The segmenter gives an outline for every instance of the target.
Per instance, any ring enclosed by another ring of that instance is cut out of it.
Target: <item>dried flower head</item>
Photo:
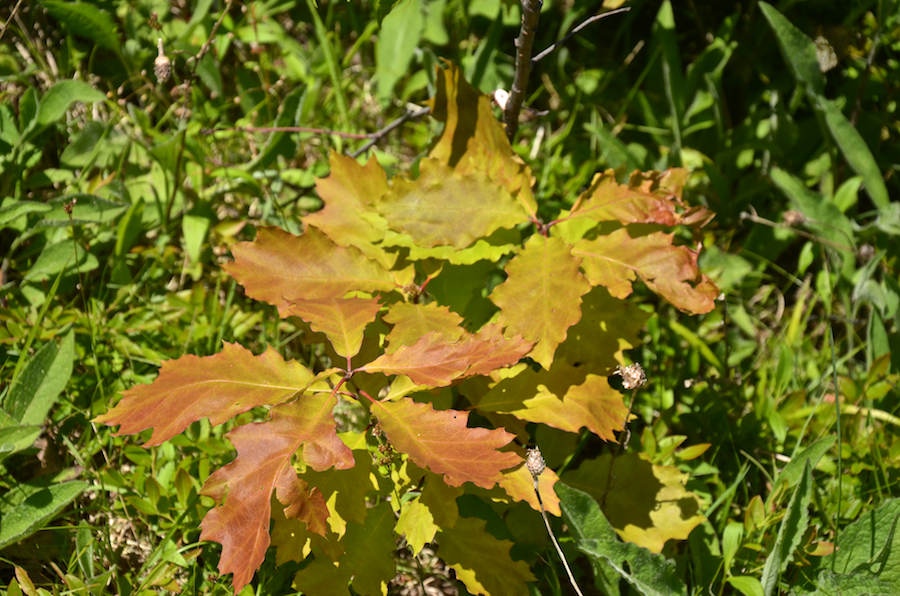
[[[642,387],[647,381],[647,377],[642,367],[638,362],[624,367],[620,365],[617,368],[615,373],[621,376],[624,389],[630,390]]]
[[[536,479],[543,472],[546,467],[546,463],[542,456],[539,448],[536,446],[527,450],[526,459],[526,467],[531,474]]]
[[[783,215],[783,223],[788,226],[793,227],[804,224],[807,220],[806,216],[798,211],[792,210],[786,210]]]
[[[167,83],[171,76],[171,72],[172,68],[170,59],[165,54],[162,39],[158,37],[158,56],[155,60],[154,65],[154,72],[158,82],[161,84]]]

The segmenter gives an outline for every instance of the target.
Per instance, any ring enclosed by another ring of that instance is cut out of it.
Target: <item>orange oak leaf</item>
[[[571,254],[571,246],[559,238],[548,238],[535,234],[526,241],[524,249],[510,261],[506,268],[508,279],[495,288],[488,298],[501,308],[500,320],[506,327],[507,333],[518,334],[528,340],[536,342],[530,356],[545,368],[550,368],[557,347],[566,338],[568,328],[578,322],[581,317],[581,297],[592,288],[579,271],[581,259]]]
[[[614,297],[623,299],[632,293],[632,281],[640,277],[649,288],[683,311],[699,314],[711,311],[719,291],[715,284],[699,271],[697,262],[698,252],[687,247],[672,245],[673,234],[657,232],[635,238],[631,237],[627,228],[621,228],[607,235],[590,240],[582,240],[576,243],[571,253],[584,259],[582,266],[588,279],[592,284],[606,286]]]
[[[286,362],[272,347],[258,357],[238,344],[225,343],[221,353],[206,357],[189,355],[162,363],[159,375],[151,384],[136,386],[123,393],[124,397],[117,405],[94,420],[108,425],[121,425],[117,435],[134,434],[152,427],[154,431],[145,446],[158,445],[185,430],[192,423],[208,416],[212,425],[220,424],[255,407],[280,403],[309,387],[317,377],[297,361]]]
[[[513,228],[517,224],[528,220],[527,214],[505,189],[496,185],[483,173],[475,171],[462,175],[435,159],[426,158],[420,161],[420,175],[415,181],[394,178],[391,190],[375,205],[394,230],[408,234],[418,246],[429,247],[448,245],[461,249],[501,228]]]
[[[261,228],[255,241],[236,244],[231,248],[236,260],[222,267],[244,287],[248,296],[277,306],[282,317],[289,315],[290,304],[301,296],[305,299],[316,299],[345,296],[349,291],[391,291],[396,285],[390,274],[381,266],[365,257],[356,247],[343,248],[331,241],[324,233],[313,227],[308,227],[303,235],[295,236],[277,228]]]
[[[576,217],[586,217],[596,221],[619,221],[623,223],[654,223],[671,226],[680,222],[675,209],[676,204],[669,199],[670,193],[666,193],[667,188],[659,189],[658,179],[649,179],[642,177],[632,177],[628,185],[619,185],[612,170],[595,175],[590,187],[579,198],[580,206],[571,216]]]
[[[436,303],[418,304],[399,302],[390,306],[387,313],[382,317],[385,322],[391,324],[393,328],[386,338],[389,343],[387,353],[391,353],[403,345],[412,345],[428,332],[435,331],[441,332],[445,340],[452,342],[456,341],[467,332],[460,326],[464,319],[445,306],[441,306]]]
[[[378,419],[380,426],[396,450],[407,454],[414,463],[444,477],[445,482],[451,486],[460,486],[467,481],[488,490],[502,478],[501,471],[521,463],[523,458],[512,452],[501,452],[496,450],[508,444],[515,436],[501,429],[471,428],[467,427],[468,412],[449,410],[436,411],[430,404],[419,404],[407,398],[398,402],[374,402],[370,410]]]
[[[382,239],[387,225],[371,205],[389,190],[386,173],[373,155],[364,167],[355,159],[333,151],[329,155],[330,173],[327,177],[316,179],[316,190],[325,205],[322,209],[306,216],[304,220],[323,231],[337,244],[344,247],[375,243]]]
[[[328,511],[324,499],[318,489],[308,490],[308,485],[298,477],[291,460],[302,445],[304,459],[313,469],[322,470],[332,466],[345,470],[354,464],[352,452],[336,435],[334,420],[331,413],[337,399],[332,395],[324,393],[303,397],[293,402],[273,407],[268,422],[247,424],[227,433],[239,454],[234,461],[213,473],[207,480],[201,492],[222,504],[210,510],[202,521],[200,539],[219,542],[223,547],[218,569],[223,574],[232,572],[235,594],[248,583],[263,560],[270,541],[269,530],[272,492],[285,507],[284,517],[305,520],[309,530],[325,536]]]
[[[379,372],[390,375],[406,375],[418,385],[437,387],[446,386],[455,379],[474,374],[485,374],[497,368],[515,363],[528,352],[532,344],[519,337],[507,340],[498,334],[490,338],[473,335],[465,335],[455,342],[447,342],[440,331],[431,331],[423,336],[412,346],[402,346],[392,353],[383,355],[357,370],[361,372]]]
[[[339,298],[332,297],[317,299],[306,298],[292,302],[287,307],[289,314],[297,316],[310,324],[312,330],[325,333],[336,353],[345,358],[351,358],[359,353],[362,344],[364,331],[368,323],[374,320],[381,307],[378,298],[367,299],[359,298]]]

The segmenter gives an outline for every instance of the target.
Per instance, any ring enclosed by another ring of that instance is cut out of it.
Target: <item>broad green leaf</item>
[[[441,245],[448,245],[460,249],[466,248],[478,239],[489,235],[501,228],[511,228],[528,220],[527,214],[506,190],[497,186],[484,174],[474,171],[463,176],[435,159],[426,158],[421,161],[419,178],[414,181],[395,178],[392,187],[375,206],[393,229],[409,235],[418,246],[430,248]]]
[[[30,201],[17,201],[0,208],[0,228],[1,228],[17,219],[30,213],[43,213],[49,211],[52,207],[46,204]]]
[[[489,297],[501,310],[499,321],[506,326],[506,333],[517,334],[536,344],[530,356],[546,369],[550,368],[558,345],[565,340],[569,328],[580,320],[582,296],[592,289],[578,269],[582,259],[571,254],[571,247],[559,238],[547,238],[535,233],[525,244],[524,248],[507,265],[508,280],[496,287]]]
[[[74,333],[70,330],[58,344],[52,340],[47,343],[30,358],[10,389],[4,402],[4,409],[15,419],[23,425],[39,425],[43,424],[51,408],[71,377],[75,353],[74,346]]]
[[[831,100],[821,97],[817,98],[819,108],[824,114],[830,132],[842,154],[854,171],[862,177],[867,191],[876,207],[883,210],[890,206],[890,200],[883,176],[870,149],[858,132]]]
[[[118,434],[135,434],[152,427],[155,431],[145,445],[158,445],[183,431],[190,424],[207,416],[213,425],[220,424],[237,415],[258,406],[281,403],[307,389],[315,380],[314,375],[297,361],[286,361],[271,347],[259,357],[237,344],[225,343],[221,353],[206,357],[188,355],[163,363],[158,377],[153,383],[134,387],[123,393],[124,397],[116,406],[93,421],[111,425],[121,425]]]
[[[8,456],[28,448],[35,442],[42,432],[43,427],[40,425],[18,425],[4,426],[0,425],[0,463]]]
[[[350,291],[392,291],[397,285],[387,270],[365,257],[357,248],[342,248],[331,241],[325,234],[313,227],[309,227],[302,236],[295,236],[276,228],[260,228],[256,241],[236,244],[231,248],[236,260],[223,266],[246,290],[247,296],[278,306],[280,316],[287,316],[291,302],[300,296],[312,299],[343,297]]]
[[[390,306],[383,319],[387,323],[394,326],[386,338],[389,345],[386,352],[391,353],[403,345],[409,346],[414,344],[422,337],[432,331],[439,331],[447,342],[455,342],[466,332],[461,326],[463,318],[451,311],[445,306],[441,306],[434,302],[425,305],[400,302]]]
[[[851,221],[843,214],[835,204],[809,189],[798,178],[776,166],[770,173],[772,180],[791,202],[795,208],[810,220],[806,223],[821,237],[828,241],[828,246],[840,252],[842,256],[844,275],[851,275],[855,268],[855,257],[853,251],[855,240],[855,235]]]
[[[24,279],[28,281],[47,281],[62,272],[66,275],[76,274],[76,269],[82,273],[94,270],[100,265],[96,256],[86,251],[71,238],[48,246],[43,250],[29,271],[25,274]]]
[[[128,205],[107,200],[92,194],[82,193],[74,193],[53,199],[48,204],[53,209],[44,214],[42,223],[51,222],[69,222],[70,218],[82,222],[95,222],[99,223],[109,221],[113,219],[129,206]],[[66,206],[71,204],[72,215],[66,212]]]
[[[210,220],[206,217],[190,215],[185,215],[182,220],[182,227],[184,247],[191,264],[195,264],[200,262],[202,248],[210,228]]]
[[[654,465],[631,452],[614,459],[611,474],[609,453],[582,464],[578,469],[564,474],[562,479],[567,485],[585,492],[605,506],[603,510],[610,523],[623,540],[634,543],[655,552],[661,552],[666,541],[671,539],[684,540],[696,526],[705,521],[700,509],[700,499],[684,487],[688,475],[673,467]]]
[[[600,541],[607,543],[617,540],[617,536],[595,501],[590,495],[560,482],[554,487],[559,496],[561,513],[573,536],[579,545],[588,540]],[[589,557],[597,584],[605,594],[618,595],[620,576],[615,566],[621,566],[625,558],[611,553],[604,557]]]
[[[274,406],[268,422],[247,424],[227,433],[238,454],[233,462],[213,473],[204,484],[201,494],[211,497],[220,505],[210,510],[202,520],[200,540],[210,540],[222,544],[223,549],[218,568],[221,574],[232,573],[235,594],[248,583],[263,560],[270,541],[269,529],[272,493],[285,506],[284,517],[305,521],[309,530],[325,535],[328,508],[318,488],[311,488],[298,477],[292,462],[294,455],[302,445],[304,460],[315,469],[324,470],[333,465],[341,470],[354,466],[353,454],[337,436],[331,412],[337,399],[326,393],[305,396],[291,403]]]
[[[772,6],[766,2],[760,2],[759,6],[774,32],[782,54],[797,82],[807,86],[808,91],[816,95],[820,95],[824,92],[825,80],[817,59],[815,43]]]
[[[750,576],[736,576],[734,577],[728,577],[726,580],[729,584],[745,596],[764,596],[763,588],[758,578]]]
[[[314,559],[302,569],[296,573],[291,587],[305,594],[320,596],[346,596],[349,592],[348,587],[351,580],[351,571],[349,565],[336,565],[321,549],[313,548]]]
[[[381,307],[378,298],[367,299],[357,298],[330,298],[317,299],[299,299],[289,304],[288,311],[291,315],[298,316],[309,323],[314,331],[325,333],[337,354],[348,359],[357,355],[362,345],[364,330],[368,323],[374,320]]]
[[[809,522],[808,508],[812,498],[812,473],[809,460],[806,460],[802,479],[791,498],[780,526],[776,540],[767,557],[760,581],[763,587],[765,596],[772,596],[777,593],[779,577],[786,569],[789,562],[793,559],[794,553],[800,544]]]
[[[888,543],[895,521],[900,513],[900,498],[884,501],[879,507],[861,513],[858,519],[854,521],[840,532],[840,548],[833,553],[822,557],[821,568],[831,569],[833,560],[834,570],[838,573],[847,574],[866,562],[874,561],[884,546]],[[900,548],[895,555],[900,555]]]
[[[0,528],[0,549],[26,538],[48,523],[91,485],[81,480],[54,484],[48,487],[37,487],[22,483],[16,484],[16,491],[11,491],[0,497],[0,519],[4,520]],[[14,492],[18,498],[24,491],[28,496],[14,504],[7,498]]]
[[[144,200],[138,199],[127,211],[117,225],[117,231],[115,249],[115,255],[120,258],[127,253],[132,247],[143,230],[142,220],[144,208]]]
[[[795,456],[791,460],[780,473],[776,481],[776,485],[780,482],[785,482],[787,489],[796,486],[803,478],[807,460],[813,469],[816,467],[819,461],[831,448],[837,440],[836,435],[828,435],[818,440]]]
[[[621,228],[608,235],[600,236],[593,240],[582,240],[575,244],[571,254],[582,258],[585,275],[592,285],[606,286],[612,296],[623,299],[632,293],[632,281],[640,277],[649,288],[681,310],[696,314],[706,313],[712,310],[719,291],[715,284],[700,272],[697,264],[698,252],[687,247],[672,245],[673,235],[657,231],[634,239],[626,228]]]
[[[54,18],[67,26],[73,33],[87,39],[95,41],[99,46],[116,52],[120,51],[120,42],[117,35],[115,24],[111,16],[94,3],[76,2],[72,3],[59,0],[41,0],[41,3]]]
[[[488,596],[526,596],[530,593],[525,583],[537,581],[525,561],[513,561],[509,553],[513,543],[507,540],[499,540],[485,530],[486,522],[480,519],[463,517],[459,519],[453,528],[442,528],[437,537],[440,547],[441,558],[456,571],[457,578],[464,583],[470,593]]]
[[[383,103],[389,99],[398,80],[408,74],[410,64],[425,27],[423,0],[400,0],[381,21],[381,27],[375,49],[377,97]]]
[[[56,122],[64,117],[71,104],[76,102],[89,103],[106,100],[106,96],[83,81],[73,80],[63,80],[54,84],[41,99],[39,105],[36,117],[37,126],[44,126]]]
[[[515,436],[501,429],[471,428],[467,427],[468,412],[449,410],[437,411],[429,404],[422,404],[406,399],[397,402],[374,402],[370,409],[378,420],[381,428],[396,450],[409,455],[410,459],[418,465],[443,476],[446,483],[451,486],[460,486],[467,481],[488,490],[501,479],[501,471],[521,463],[521,457],[511,452],[496,451],[510,442]]]

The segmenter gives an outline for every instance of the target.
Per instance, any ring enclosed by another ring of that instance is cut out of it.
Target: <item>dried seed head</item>
[[[407,296],[410,302],[414,304],[417,303],[421,295],[421,291],[419,287],[415,284],[408,284],[404,285],[402,289]]]
[[[526,459],[526,467],[531,474],[536,479],[543,472],[546,467],[546,463],[541,454],[539,448],[536,446],[527,450]]]
[[[161,84],[167,83],[171,76],[171,72],[172,68],[170,59],[165,54],[162,39],[158,37],[158,56],[155,60],[154,65],[154,72],[158,82]]]
[[[623,387],[627,390],[630,390],[642,387],[647,382],[647,378],[643,369],[639,363],[635,363],[631,365],[623,367],[620,364],[617,368],[615,374],[621,375]]]
[[[798,211],[792,210],[786,210],[783,215],[783,223],[788,226],[793,227],[804,224],[807,220],[806,216]]]

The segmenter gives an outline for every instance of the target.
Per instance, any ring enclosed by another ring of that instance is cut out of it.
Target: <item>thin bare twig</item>
[[[536,63],[551,53],[575,34],[588,25],[603,18],[617,14],[630,11],[630,7],[624,7],[594,15],[590,17],[574,28],[561,40],[553,44],[532,58],[532,64]]]
[[[504,109],[504,117],[508,139],[512,142],[517,131],[519,116],[526,92],[532,66],[531,54],[542,5],[542,0],[522,0],[522,23],[520,33],[515,43],[517,49],[516,58],[516,70],[508,101]]]
[[[9,17],[0,29],[0,40],[3,36],[8,27],[10,22],[14,19],[23,0],[18,0],[18,1],[10,13]]]
[[[373,146],[387,134],[405,122],[412,119],[416,119],[426,115],[431,112],[430,106],[416,110],[411,110],[406,113],[378,131],[365,135],[371,139],[356,151],[349,155],[355,158],[362,154]]]

